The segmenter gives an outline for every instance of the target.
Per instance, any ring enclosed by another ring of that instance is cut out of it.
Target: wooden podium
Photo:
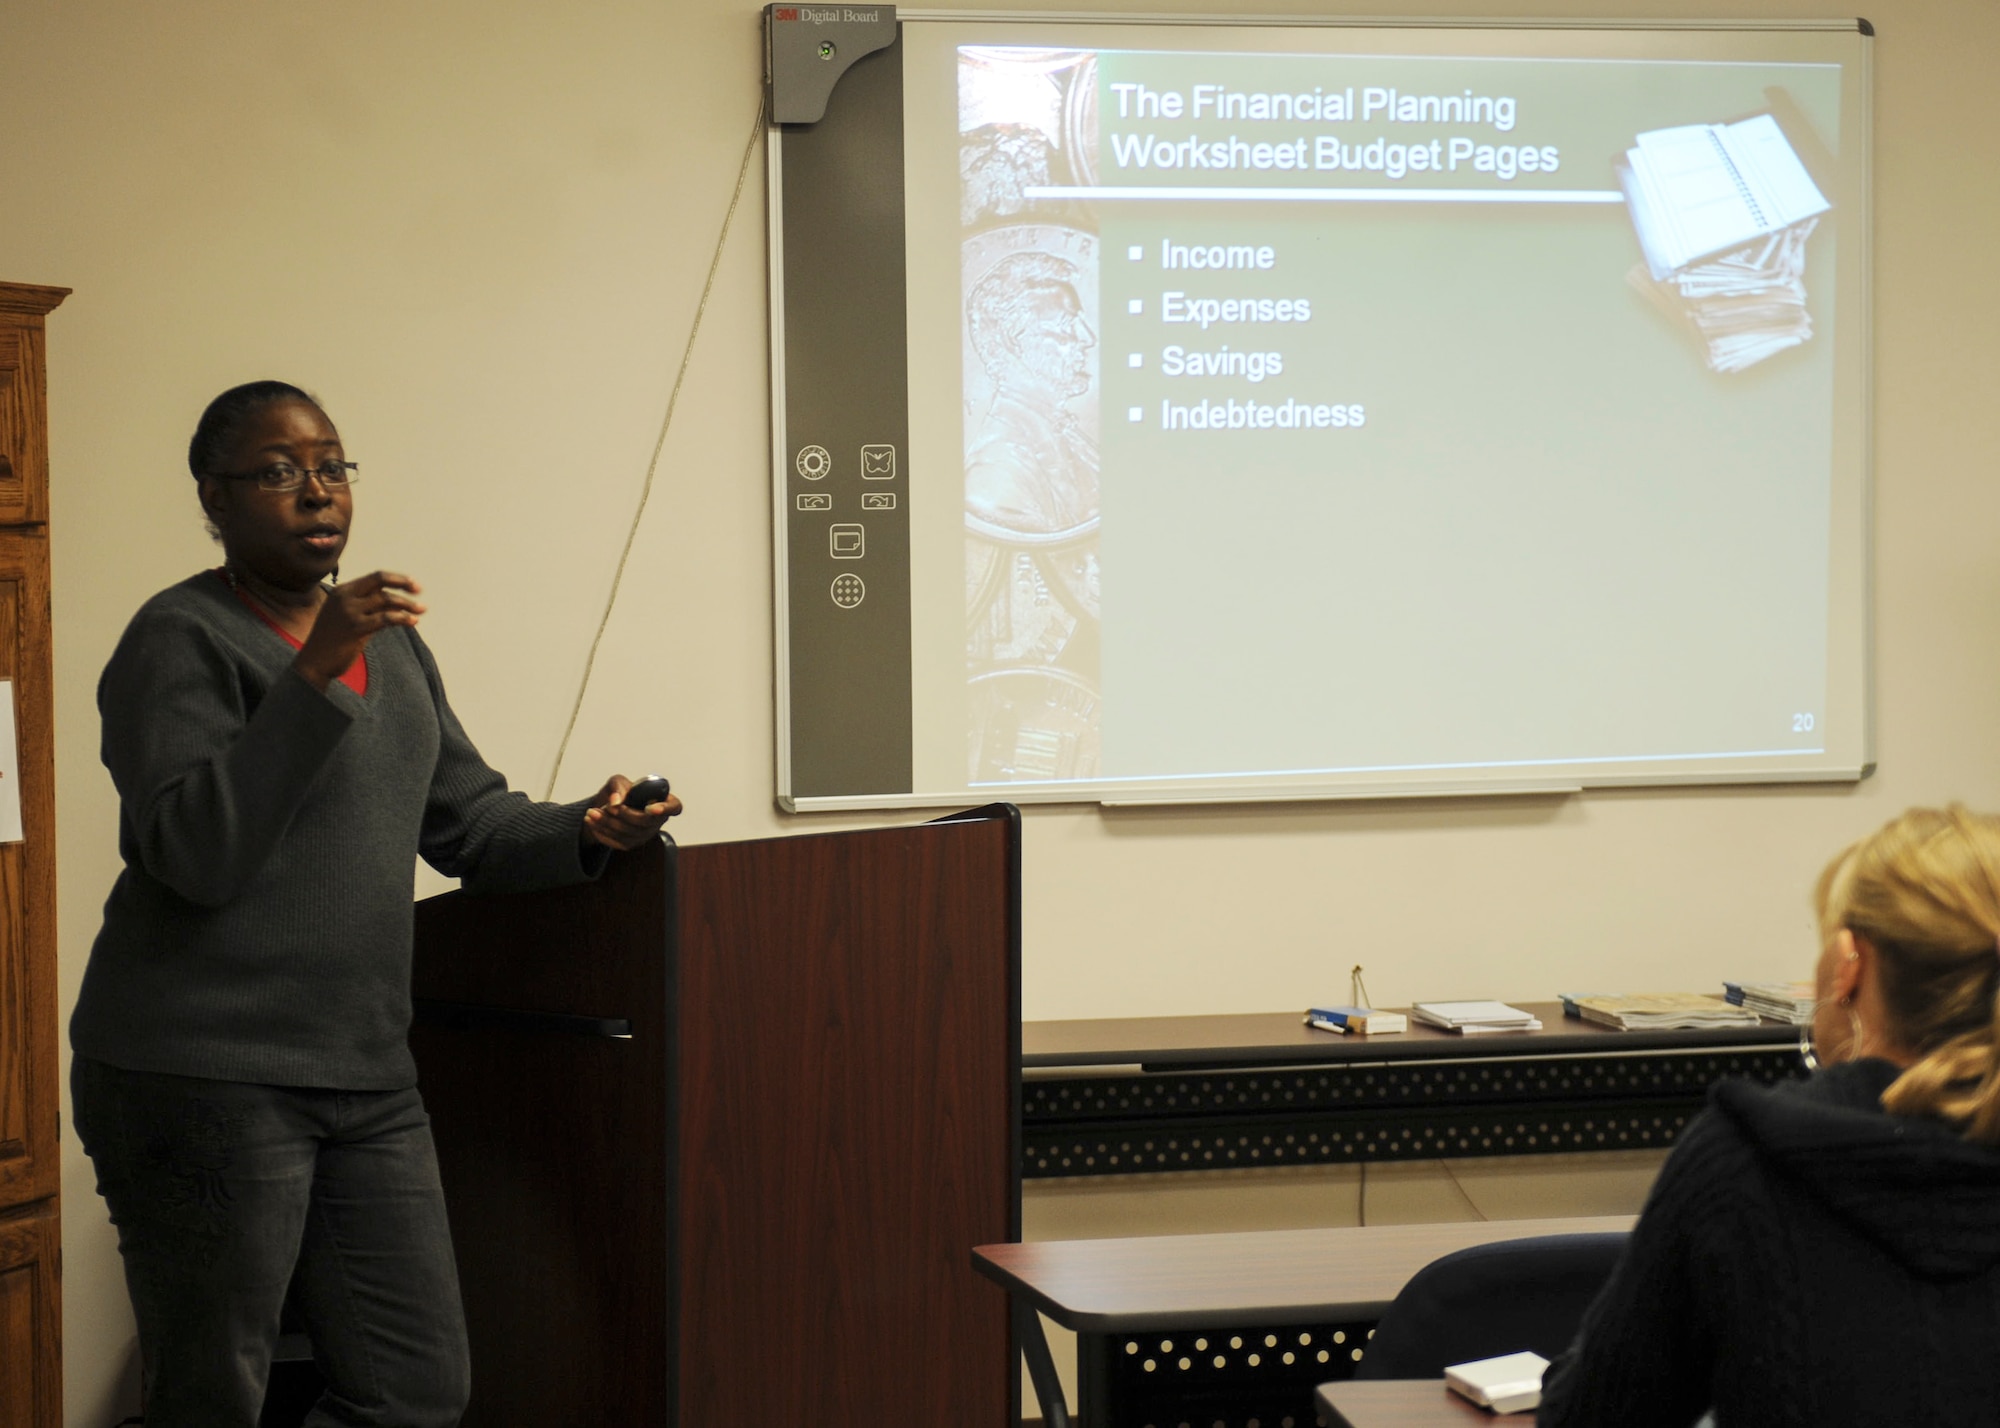
[[[971,1269],[972,1246],[1018,1238],[1019,812],[1006,804],[923,825],[682,848],[667,843],[618,858],[597,884],[505,898],[447,894],[418,904],[413,1044],[435,1129],[472,1341],[474,1388],[468,1428],[623,1423],[703,1428],[770,1423],[1011,1425],[1016,1388],[1005,1294]]]

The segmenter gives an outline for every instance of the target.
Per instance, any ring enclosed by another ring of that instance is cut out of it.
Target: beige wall
[[[195,0],[149,7],[96,0],[10,0],[0,11],[6,123],[0,145],[0,276],[76,288],[51,323],[63,997],[72,998],[114,862],[114,798],[94,755],[93,680],[126,618],[144,596],[212,558],[178,456],[205,398],[239,379],[281,375],[323,393],[364,473],[352,565],[404,568],[424,580],[435,613],[426,621],[460,711],[492,760],[538,790],[551,762],[757,105],[757,11],[745,0],[596,3]],[[1540,996],[1568,983],[1703,988],[1727,971],[1799,971],[1810,953],[1804,889],[1839,842],[1915,800],[2000,800],[2000,562],[1993,561],[2000,300],[1991,254],[2000,123],[1989,80],[2000,15],[1987,0],[1893,0],[1877,11],[1876,383],[1880,775],[1858,788],[1682,791],[1480,803],[1120,813],[1038,809],[1027,817],[1026,1009],[1034,1017],[1290,1007],[1344,988],[1346,966],[1364,960],[1379,1001],[1443,992]],[[690,804],[680,836],[701,842],[798,830],[773,810],[761,171],[730,236],[655,497],[559,790],[576,796],[613,768],[667,767]],[[131,1335],[108,1230],[74,1145],[65,1164],[70,1423],[98,1428],[129,1410]],[[1740,0],[1711,14],[1815,15],[1818,0]],[[1558,0],[1548,11],[1646,14],[1676,7]],[[1210,0],[1146,0],[1136,8],[1218,9]],[[1442,9],[1504,13],[1498,0],[1461,0]]]

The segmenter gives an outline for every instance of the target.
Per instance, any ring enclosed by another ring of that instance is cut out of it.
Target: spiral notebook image
[[[1639,134],[1618,171],[1645,262],[1629,274],[1630,283],[1701,341],[1711,370],[1737,372],[1810,339],[1813,329],[1804,279],[1807,241],[1830,206],[1773,115],[1766,113],[1737,123],[1686,125]]]

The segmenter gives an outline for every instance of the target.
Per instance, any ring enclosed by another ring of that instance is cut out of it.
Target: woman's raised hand
[[[345,673],[361,655],[370,639],[392,625],[416,626],[426,607],[414,598],[420,591],[419,584],[405,574],[377,571],[331,588],[320,606],[311,631],[294,661],[294,666],[309,683],[322,690]]]

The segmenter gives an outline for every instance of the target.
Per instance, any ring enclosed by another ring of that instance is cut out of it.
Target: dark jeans
[[[458,1423],[468,1398],[469,1366],[460,1295],[429,1123],[417,1091],[353,1092],[262,1086],[123,1070],[78,1057],[72,1072],[73,1116],[118,1233],[145,1365],[147,1428],[256,1428],[283,1306],[296,1272],[298,1305],[328,1389],[307,1419],[308,1427],[447,1428]]]

